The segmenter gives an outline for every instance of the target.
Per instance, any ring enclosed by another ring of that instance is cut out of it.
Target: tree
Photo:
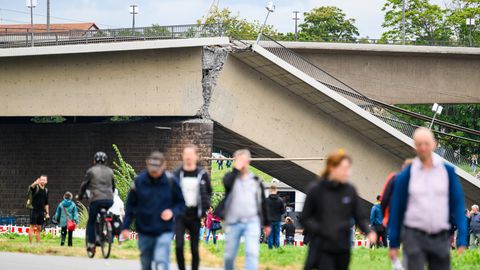
[[[244,19],[241,19],[239,15],[233,15],[231,11],[227,8],[219,10],[216,6],[213,11],[208,16],[206,19],[204,18],[197,20],[198,25],[201,25],[204,20],[205,22],[205,30],[209,33],[219,34],[218,31],[222,31],[221,35],[222,34],[232,37],[242,39],[254,39],[257,37],[261,27],[261,25],[258,21],[250,22]],[[271,25],[267,25],[263,30],[263,33],[269,36],[277,36],[277,31]]]
[[[325,6],[321,7],[315,8],[308,12],[304,13],[304,22],[298,26],[301,28],[298,35],[300,40],[313,40],[322,41],[349,40],[354,41],[359,34],[358,29],[355,25],[355,19],[351,18],[346,19],[346,15],[340,8],[332,6]]]
[[[447,20],[453,31],[453,38],[460,44],[464,45],[468,45],[469,35],[469,28],[466,24],[466,18],[477,18],[476,22],[478,27],[479,23],[478,20],[478,16],[480,13],[480,0],[453,0],[448,6],[447,16]],[[472,30],[472,39],[474,44],[480,45],[480,31],[477,30],[475,25]]]
[[[62,116],[37,116],[30,119],[33,123],[39,124],[55,123],[57,124],[65,122],[66,120],[67,119]]]
[[[451,28],[447,21],[446,10],[435,4],[431,4],[428,0],[405,0],[405,24],[406,40],[413,40],[417,43],[424,44],[431,44],[435,41],[449,41],[452,34]],[[389,29],[381,35],[383,40],[398,40],[402,39],[402,6],[403,0],[387,0],[381,11],[385,11],[384,20],[382,27]]]

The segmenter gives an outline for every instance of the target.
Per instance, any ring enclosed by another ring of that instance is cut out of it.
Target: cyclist
[[[89,210],[89,217],[87,225],[87,251],[90,252],[95,253],[96,240],[95,221],[97,214],[103,209],[109,209],[113,204],[114,193],[115,187],[113,175],[114,175],[113,170],[107,166],[106,167],[107,155],[103,152],[97,152],[94,156],[93,165],[86,173],[85,178],[81,185],[79,196],[80,201],[86,193],[90,201]]]

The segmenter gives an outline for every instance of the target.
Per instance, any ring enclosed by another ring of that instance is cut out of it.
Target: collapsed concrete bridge
[[[353,181],[366,203],[374,199],[389,172],[398,170],[403,159],[413,156],[412,139],[383,120],[384,112],[369,105],[368,99],[308,62],[298,58],[292,52],[268,39],[259,44],[245,44],[220,37],[173,40],[136,41],[125,43],[57,46],[50,47],[5,49],[0,50],[0,95],[2,102],[0,109],[0,196],[4,213],[22,213],[24,188],[41,172],[51,175],[52,196],[58,200],[65,190],[76,190],[94,151],[107,148],[113,143],[118,144],[124,156],[139,171],[143,165],[143,157],[151,150],[160,148],[168,154],[171,167],[178,165],[181,146],[193,142],[201,145],[203,155],[209,156],[213,147],[229,152],[242,147],[249,147],[255,157],[285,157],[324,156],[338,148],[345,148],[355,159]],[[254,166],[300,190],[305,190],[323,164],[317,161],[284,161],[280,162],[258,162]],[[43,125],[24,122],[30,116],[59,115],[81,119],[90,119],[89,123],[49,124]],[[480,181],[457,167],[457,173],[462,181],[467,202],[471,202],[480,196]],[[150,117],[149,121],[142,123],[91,123],[98,119],[117,115]]]

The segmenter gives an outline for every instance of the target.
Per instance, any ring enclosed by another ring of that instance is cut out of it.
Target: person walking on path
[[[477,154],[473,154],[471,157],[471,168],[473,173],[475,174],[478,163],[478,156]]]
[[[285,223],[281,226],[281,231],[285,233],[286,246],[287,245],[293,245],[295,241],[294,239],[295,237],[295,231],[296,229],[292,219],[290,217],[286,217],[285,219]]]
[[[72,239],[73,230],[68,230],[67,223],[68,225],[68,221],[73,221],[76,225],[79,222],[78,217],[78,210],[75,204],[72,200],[73,196],[71,192],[66,192],[63,197],[63,201],[57,206],[55,214],[55,220],[61,228],[61,246],[64,246],[66,240],[69,247],[73,246]],[[68,234],[68,240],[66,238]]]
[[[121,235],[121,231],[124,218],[125,214],[125,208],[124,203],[121,198],[120,198],[118,189],[115,189],[114,193],[113,204],[108,211],[112,216],[112,231],[114,236],[119,238],[118,239],[118,244],[121,245],[121,244],[125,239]]]
[[[249,171],[251,155],[249,150],[243,150],[237,150],[234,154],[234,166],[233,171],[226,174],[223,179],[223,183],[226,191],[226,197],[220,204],[216,211],[219,217],[225,216],[225,239],[224,266],[225,270],[233,270],[235,261],[242,236],[245,238],[245,269],[250,270],[257,270],[259,257],[261,228],[263,225],[267,237],[270,232],[270,228],[264,191],[264,187],[259,178]]]
[[[477,248],[480,244],[480,218],[479,207],[478,205],[474,205],[470,208],[472,209],[469,216],[470,216],[470,224],[469,229],[470,227],[469,234],[470,232],[469,244],[470,248]]]
[[[285,206],[284,202],[277,194],[278,191],[276,185],[271,185],[269,189],[270,193],[266,201],[267,203],[268,217],[271,225],[271,230],[270,234],[268,238],[268,246],[271,250],[273,247],[278,248],[280,245],[280,231],[282,215],[285,213]]]
[[[88,189],[89,193],[88,199],[90,200],[88,220],[86,231],[87,231],[87,252],[95,254],[96,244],[95,220],[102,209],[108,210],[113,204],[114,193],[115,187],[113,170],[109,167],[106,164],[108,157],[104,152],[98,152],[94,154],[93,162],[93,166],[87,170],[84,180],[81,185],[78,197],[80,201],[84,198]]]
[[[372,207],[370,217],[370,223],[372,230],[376,232],[379,238],[376,246],[378,247],[380,242],[380,238],[381,238],[382,246],[384,247],[388,247],[387,236],[386,229],[383,224],[383,217],[380,203],[381,201],[381,197],[379,194],[376,198],[376,202]]]
[[[201,223],[201,218],[205,216],[207,210],[210,207],[212,190],[210,178],[207,172],[202,168],[197,165],[200,159],[198,151],[198,147],[194,145],[190,145],[183,150],[182,157],[183,165],[173,173],[179,182],[185,202],[186,210],[177,217],[175,221],[176,249],[176,257],[179,270],[185,270],[184,245],[184,235],[188,229],[190,236],[190,248],[192,255],[192,270],[198,270],[200,261],[199,252],[199,247]]]
[[[49,219],[48,192],[46,186],[48,182],[48,175],[41,175],[37,180],[30,185],[29,190],[29,197],[27,203],[27,207],[31,209],[30,214],[29,243],[32,244],[34,233],[36,237],[36,242],[39,243],[42,229],[43,224],[44,226],[45,219]]]
[[[425,128],[418,128],[414,133],[414,140],[417,156],[397,177],[391,202],[389,226],[390,242],[389,256],[394,261],[398,261],[400,238],[403,242],[403,251],[406,261],[408,270],[423,270],[427,264],[430,270],[450,269],[450,254],[449,231],[451,227],[456,226],[458,231],[457,238],[457,253],[462,253],[467,245],[466,240],[467,234],[463,191],[453,166],[446,163],[438,156],[433,153],[436,143],[432,132]]]
[[[371,232],[368,223],[368,215],[361,210],[360,199],[355,189],[349,182],[351,171],[352,160],[342,149],[328,156],[326,167],[319,180],[308,190],[301,218],[301,222],[304,227],[312,237],[306,262],[305,269],[340,270],[347,270],[350,262],[351,236],[350,230],[352,218],[354,219],[362,231],[368,234],[368,238],[372,244],[376,242],[376,232]]]
[[[147,169],[138,175],[133,182],[131,188],[127,197],[126,210],[122,233],[123,239],[129,239],[129,229],[135,219],[135,228],[139,235],[138,240],[138,245],[140,250],[141,270],[165,269],[169,269],[170,251],[171,242],[173,237],[174,218],[178,216],[184,211],[185,205],[181,189],[175,176],[166,170],[166,164],[164,154],[154,150],[146,160],[146,165]]]

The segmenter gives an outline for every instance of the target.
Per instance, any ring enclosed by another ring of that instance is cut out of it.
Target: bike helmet
[[[100,151],[100,152],[95,153],[94,158],[95,163],[104,164],[106,163],[108,157],[107,156],[105,153]]]

